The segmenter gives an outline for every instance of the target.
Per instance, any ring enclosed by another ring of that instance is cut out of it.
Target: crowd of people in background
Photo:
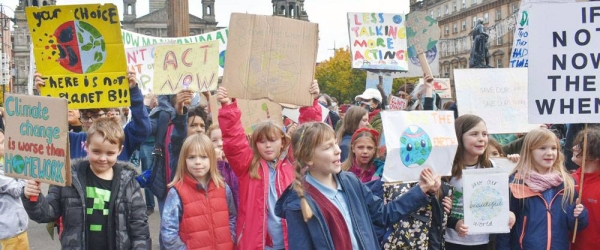
[[[135,80],[135,73],[129,72],[131,106],[123,108],[68,110],[70,152],[73,185],[64,187],[51,186],[45,195],[37,182],[6,177],[0,168],[0,239],[3,249],[28,249],[27,227],[29,218],[39,223],[48,223],[58,231],[62,249],[151,249],[151,235],[158,235],[161,249],[489,249],[594,249],[600,242],[600,215],[596,188],[600,171],[600,128],[592,125],[585,131],[582,124],[546,124],[525,134],[488,135],[486,121],[475,115],[458,116],[457,103],[450,100],[443,101],[433,90],[432,77],[426,76],[423,84],[402,86],[393,94],[406,100],[407,111],[436,110],[453,110],[458,147],[455,157],[446,161],[452,166],[452,176],[442,176],[429,168],[422,170],[418,181],[409,183],[384,183],[381,179],[386,158],[385,147],[380,143],[385,133],[381,120],[388,98],[382,89],[367,89],[350,103],[343,103],[321,92],[316,81],[306,90],[314,98],[313,105],[300,108],[298,123],[268,120],[254,125],[252,133],[246,135],[237,101],[222,86],[212,93],[196,93],[184,89],[175,95],[143,95]],[[516,162],[516,167],[510,174],[510,193],[509,234],[470,234],[464,219],[462,188],[463,169],[497,168],[493,157],[507,157]],[[161,216],[160,232],[150,232],[147,216]],[[206,105],[209,98],[215,98],[221,105],[220,109]],[[0,155],[4,155],[4,132],[0,130]],[[577,185],[585,185],[583,196],[578,195]],[[571,233],[578,230],[576,242],[571,243]],[[44,83],[39,73],[35,78],[38,86]],[[585,183],[578,183],[580,175],[585,175]],[[323,118],[322,106],[330,109]],[[584,158],[586,167],[584,172],[580,167]],[[218,121],[212,120],[212,113],[217,113]],[[587,130],[587,144],[582,143]]]

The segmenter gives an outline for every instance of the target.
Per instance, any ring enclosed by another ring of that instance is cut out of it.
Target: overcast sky
[[[319,44],[318,61],[322,61],[327,59],[333,55],[334,42],[337,48],[345,47],[349,43],[346,12],[374,12],[397,13],[406,13],[409,11],[408,0],[305,0],[305,9],[309,16],[310,22],[315,22],[319,24]],[[233,12],[246,12],[252,14],[272,15],[272,7],[271,0],[216,0],[215,5],[216,20],[219,27],[224,27],[228,26],[230,15]],[[57,0],[57,4],[61,5],[72,4],[97,3],[114,3],[119,9],[122,16],[123,0]],[[149,10],[149,0],[137,0],[136,10],[138,18],[147,14]],[[200,17],[202,16],[201,0],[193,0],[189,1],[190,13]],[[0,0],[0,3],[13,9],[18,5],[18,0]],[[7,15],[12,16],[12,10],[6,10]]]

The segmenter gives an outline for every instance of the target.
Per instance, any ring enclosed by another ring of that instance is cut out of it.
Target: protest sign
[[[38,71],[44,76],[45,86],[41,88],[41,95],[68,99],[70,109],[130,106],[130,99],[125,54],[123,48],[118,11],[114,4],[91,4],[89,5],[74,5],[31,7],[26,7],[26,14],[29,30],[32,37],[34,55]]]
[[[511,174],[514,169],[515,169],[516,165],[516,163],[505,157],[493,157],[495,158],[490,158],[493,162],[495,167],[499,168],[505,171],[506,173]]]
[[[510,233],[509,224],[509,186],[508,173],[499,168],[490,168],[486,169],[475,169],[463,170],[463,194],[464,224],[469,227],[469,234]],[[455,190],[454,195],[460,195],[460,191]]]
[[[527,132],[535,128],[539,128],[539,124],[529,124],[527,110],[527,68],[491,68],[487,69],[455,69],[454,72],[455,81],[460,84],[455,84],[459,115],[470,114],[476,115],[480,117],[485,121],[489,133],[510,133]]]
[[[600,99],[596,84],[600,60],[599,51],[600,35],[598,28],[600,21],[600,2],[582,2],[580,3],[550,4],[533,4],[529,13],[530,18],[530,44],[536,45],[529,48],[529,67],[530,71],[529,78],[528,106],[530,123],[600,123]],[[555,18],[558,16],[564,16],[569,18]]]
[[[71,175],[69,158],[67,111],[67,99],[22,95],[7,93],[4,104],[6,121],[4,146],[5,150],[5,160],[4,169],[5,175],[17,178],[28,179],[60,186],[71,185]]]
[[[457,149],[457,140],[454,128],[454,119],[453,112],[449,111],[421,111],[417,112],[399,111],[382,111],[382,120],[386,141],[387,155],[382,178],[384,182],[405,181],[418,181],[421,171],[427,167],[431,167],[435,173],[445,176],[451,175],[451,171],[452,165],[449,159],[453,159]]]
[[[318,24],[281,17],[232,13],[229,28],[231,34],[228,41],[228,55],[235,55],[227,58],[223,79],[223,86],[227,88],[229,96],[250,100],[266,98],[278,103],[288,103],[303,106],[312,106],[313,99],[308,90],[313,82],[316,63],[318,35]]]
[[[237,105],[241,112],[241,122],[246,134],[252,133],[256,124],[268,120],[270,120],[277,124],[283,125],[282,114],[282,107],[278,103],[272,102],[266,99],[256,100],[252,100],[236,99]],[[209,98],[209,102],[213,123],[218,125],[218,111],[221,107],[221,105],[216,99],[216,95]]]
[[[389,109],[392,110],[402,110],[406,109],[407,103],[405,99],[403,98],[398,97],[394,96],[390,96],[389,105]]]
[[[426,52],[432,50],[438,43],[440,36],[440,29],[436,20],[432,17],[427,15],[426,11],[413,11],[407,15],[406,25],[407,25],[406,35],[408,40],[408,46],[409,54],[413,55],[417,55],[419,63],[425,75],[434,76],[429,66]]]
[[[407,50],[406,29],[404,15],[400,14],[374,13],[348,13],[348,23],[350,42],[350,47],[352,55],[352,67],[359,69],[367,69],[397,71],[408,71]]]
[[[441,98],[450,99],[452,98],[452,93],[450,79],[448,78],[434,78],[433,82],[434,92],[438,94]],[[423,84],[424,82],[423,78],[419,78],[419,84]]]
[[[390,95],[392,91],[393,79],[390,73],[377,73],[369,71],[367,71],[366,85],[366,89],[372,88],[373,89],[378,89],[377,86],[379,83],[379,76],[383,76],[383,88],[386,95],[386,97]]]
[[[144,95],[152,91],[153,86],[154,64],[154,54],[155,46],[147,46],[143,47],[126,48],[126,52],[127,64],[129,70],[136,72],[136,76],[138,85]]]
[[[216,90],[218,81],[218,41],[211,41],[202,43],[178,45],[164,45],[156,46],[155,51],[154,76],[153,94],[175,94],[183,89],[187,89],[199,92],[203,92],[212,90]]]
[[[405,77],[423,77],[424,74],[417,54],[412,54],[411,49],[408,52],[408,72],[396,72],[392,73],[392,77],[396,78]],[[433,48],[426,51],[425,56],[430,67],[431,73],[432,71],[432,76],[440,76],[439,69],[439,65],[440,53],[437,44]]]
[[[223,76],[223,71],[227,44],[228,30],[227,28],[221,29],[215,31],[187,37],[156,37],[144,35],[135,32],[124,30],[121,31],[123,45],[124,43],[125,48],[130,48],[145,47],[162,43],[185,44],[206,42],[215,40],[219,42],[219,76]]]

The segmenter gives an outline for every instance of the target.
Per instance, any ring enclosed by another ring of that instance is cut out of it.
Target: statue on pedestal
[[[475,27],[471,32],[473,44],[470,55],[469,62],[469,68],[490,68],[489,63],[489,52],[487,43],[489,35],[484,32],[483,23],[483,19],[478,19]]]

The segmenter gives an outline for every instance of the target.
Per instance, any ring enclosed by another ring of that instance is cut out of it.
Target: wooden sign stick
[[[577,200],[580,201],[576,204],[580,204],[583,190],[583,184],[584,180],[586,159],[587,151],[587,143],[588,127],[587,122],[584,127],[583,144],[583,152],[581,169],[581,173],[579,185],[579,189],[578,196],[581,197]],[[576,218],[573,235],[572,242],[573,243],[575,242],[577,234],[578,220],[578,218]]]

